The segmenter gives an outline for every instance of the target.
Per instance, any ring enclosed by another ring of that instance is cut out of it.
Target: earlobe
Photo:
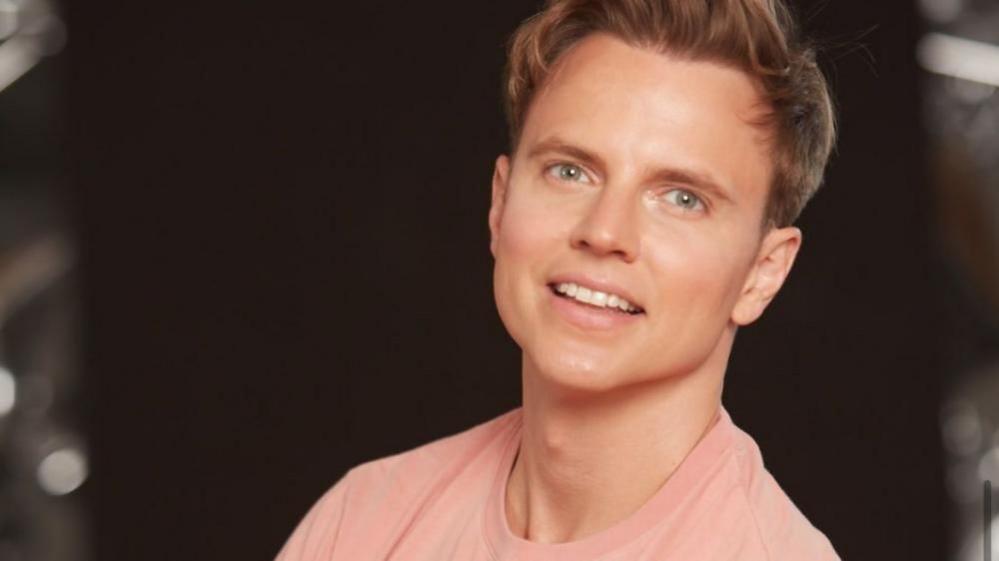
[[[772,230],[766,235],[761,245],[756,262],[751,270],[739,299],[732,312],[732,322],[740,326],[747,325],[760,317],[767,306],[774,298],[784,283],[792,267],[801,245],[802,239],[801,231],[795,227],[786,227]]]
[[[503,209],[509,177],[510,165],[509,157],[505,155],[499,155],[496,161],[492,181],[492,186],[491,203],[488,217],[488,221],[490,232],[490,250],[495,258]]]

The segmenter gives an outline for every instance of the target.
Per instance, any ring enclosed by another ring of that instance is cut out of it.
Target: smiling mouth
[[[552,283],[547,286],[558,297],[589,306],[627,315],[637,315],[644,314],[644,309],[629,302],[625,299],[615,294],[598,291],[572,283]]]

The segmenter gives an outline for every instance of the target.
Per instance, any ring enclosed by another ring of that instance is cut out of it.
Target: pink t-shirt
[[[518,408],[466,431],[396,455],[372,461],[353,468],[313,506],[278,555],[277,561],[667,561],[739,560],[744,561],[833,561],[839,559],[829,541],[801,514],[764,467],[758,447],[751,437],[736,427],[723,407],[717,421],[660,489],[638,511],[609,528],[576,541],[557,544],[530,542],[511,533],[505,515],[505,487],[521,437],[522,410]]]

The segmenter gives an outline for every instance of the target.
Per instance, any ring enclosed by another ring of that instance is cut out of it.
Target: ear
[[[802,233],[797,227],[773,228],[763,239],[755,262],[747,278],[739,298],[733,310],[731,319],[738,326],[747,325],[758,319],[765,309],[781,288],[791,269],[802,242]]]
[[[510,160],[508,156],[504,155],[500,155],[496,160],[492,182],[492,191],[491,204],[488,217],[488,221],[490,230],[490,250],[495,259],[497,245],[500,232],[500,228],[508,183],[510,167]]]

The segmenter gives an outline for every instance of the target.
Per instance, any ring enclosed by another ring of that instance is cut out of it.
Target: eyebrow
[[[647,180],[683,184],[705,192],[730,203],[734,202],[728,191],[719,184],[710,174],[691,169],[672,167],[657,167],[645,176]],[[592,152],[583,148],[564,141],[557,137],[552,137],[539,142],[532,147],[527,155],[530,160],[546,153],[557,153],[566,155],[594,168],[603,174],[606,167],[604,160]]]
[[[724,188],[708,174],[693,170],[677,168],[659,168],[651,174],[652,180],[687,185],[702,191],[713,195],[717,198],[730,203],[735,203],[725,188]]]
[[[602,158],[591,152],[585,149],[566,142],[557,137],[551,137],[534,145],[528,153],[528,158],[533,159],[540,155],[548,153],[556,153],[563,154],[578,160],[585,164],[596,168],[602,172],[606,168],[605,163]]]

